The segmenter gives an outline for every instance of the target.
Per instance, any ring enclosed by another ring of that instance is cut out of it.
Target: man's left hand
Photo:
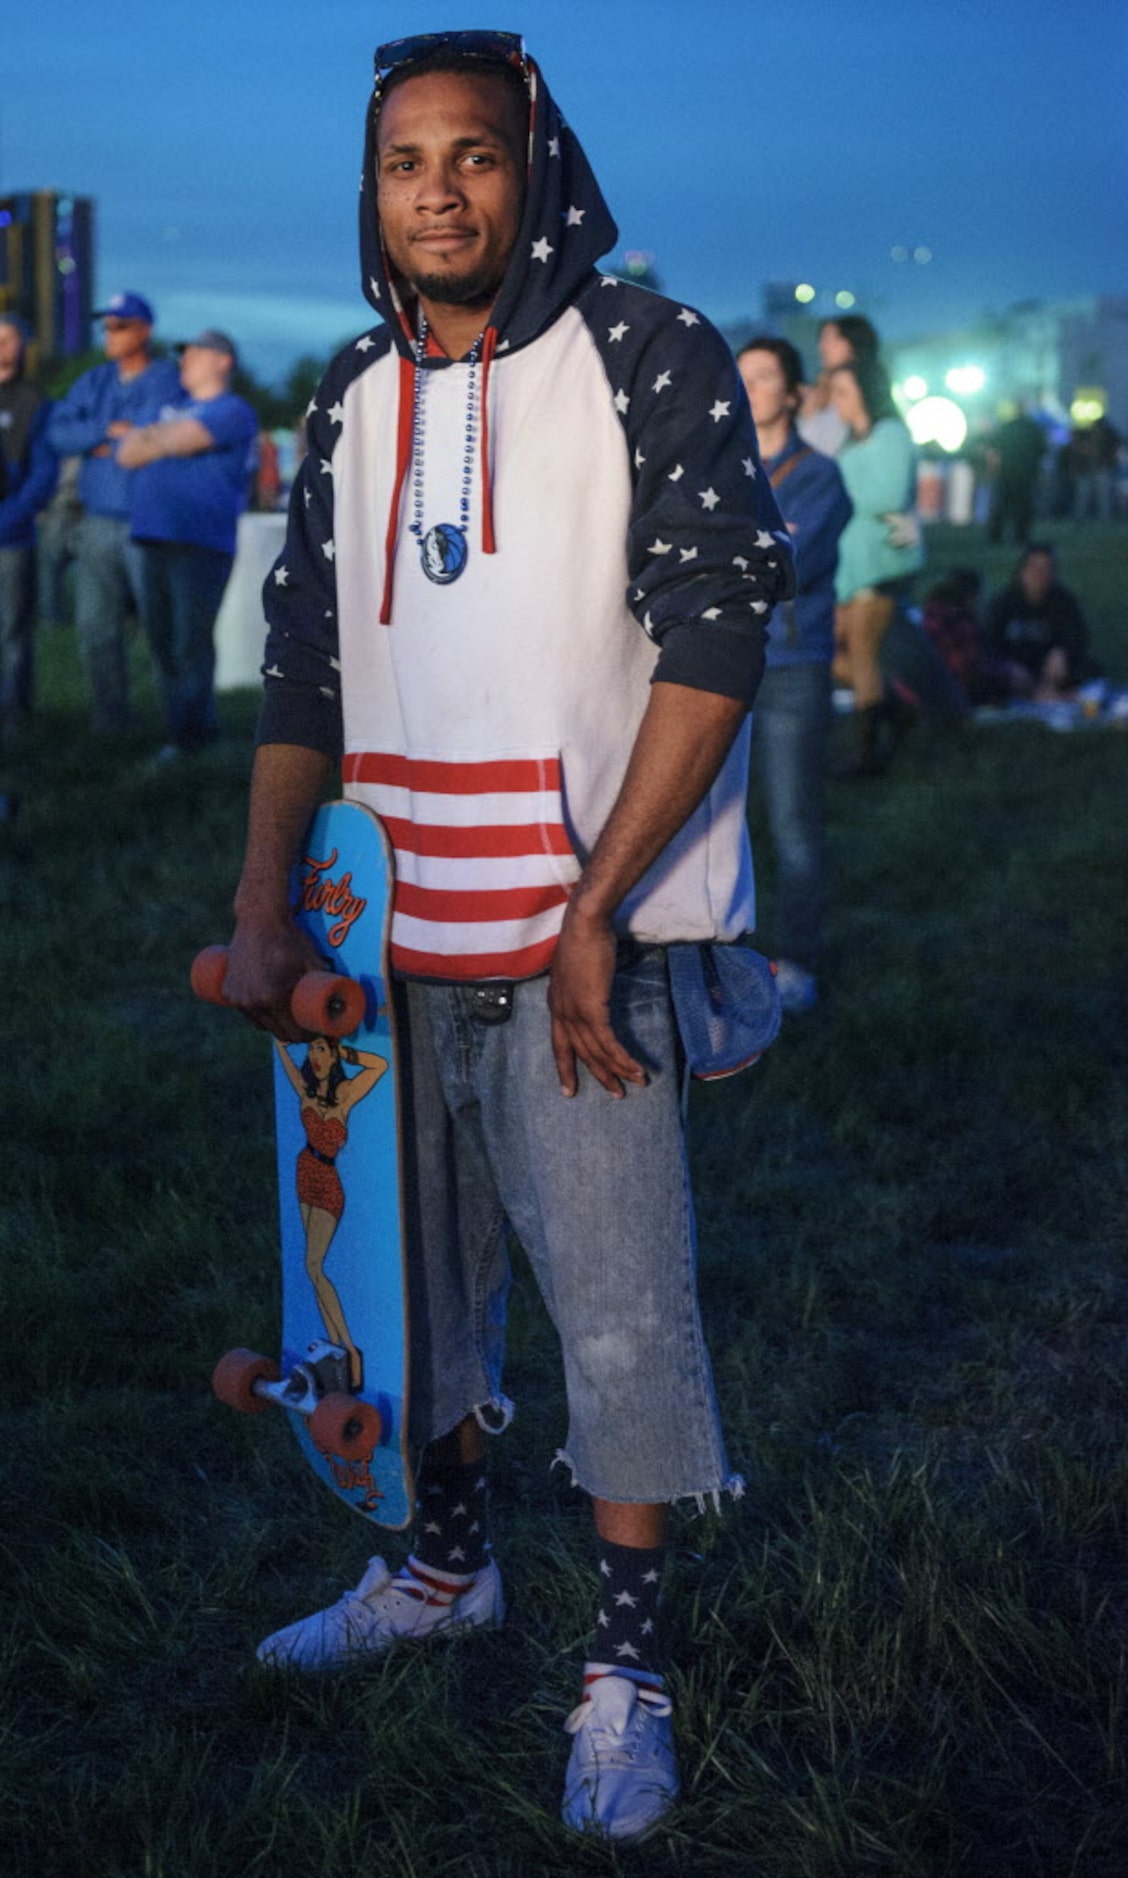
[[[643,1087],[648,1080],[644,1068],[632,1058],[616,1037],[610,1021],[610,999],[616,959],[616,937],[608,923],[582,914],[573,902],[565,918],[550,973],[548,999],[551,1022],[552,1046],[562,1090],[567,1097],[578,1093],[577,1058],[613,1097],[623,1098],[625,1081]]]

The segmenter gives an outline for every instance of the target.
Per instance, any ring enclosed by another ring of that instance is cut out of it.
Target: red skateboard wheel
[[[262,1413],[270,1406],[269,1400],[255,1393],[253,1384],[260,1380],[275,1382],[280,1379],[280,1371],[276,1361],[249,1350],[240,1348],[228,1351],[220,1359],[213,1373],[212,1388],[217,1398],[228,1406],[245,1413]]]
[[[298,981],[291,996],[291,1013],[296,1023],[306,1031],[334,1038],[345,1037],[360,1026],[365,1016],[366,1002],[363,986],[341,974],[314,971],[306,974]],[[190,971],[191,989],[203,1001],[219,1005],[224,1004],[223,988],[228,956],[227,947],[212,944],[197,954]]]
[[[378,1410],[369,1402],[343,1392],[331,1392],[321,1399],[310,1418],[310,1434],[314,1444],[322,1454],[347,1460],[358,1461],[370,1459],[382,1433],[382,1421]]]
[[[327,972],[311,972],[298,981],[291,996],[291,1011],[295,1021],[305,1030],[330,1037],[344,1037],[359,1027],[365,1015],[365,995],[361,984],[344,976]]]
[[[199,952],[193,962],[190,973],[191,988],[195,995],[203,1001],[215,1004],[223,1004],[222,988],[226,971],[227,949],[220,945],[211,945]]]

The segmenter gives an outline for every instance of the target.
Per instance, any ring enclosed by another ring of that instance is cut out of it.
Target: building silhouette
[[[91,346],[94,266],[94,205],[91,199],[45,189],[0,196],[0,311],[18,314],[28,327],[40,368],[85,351]]]

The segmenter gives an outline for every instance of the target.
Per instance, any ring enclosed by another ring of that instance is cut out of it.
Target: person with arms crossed
[[[151,338],[155,315],[151,304],[136,292],[121,292],[95,317],[103,319],[106,361],[83,373],[50,413],[47,438],[58,456],[81,456],[78,490],[84,513],[76,536],[75,605],[77,635],[92,695],[91,728],[98,735],[115,736],[129,724],[129,686],[125,623],[131,601],[140,613],[140,556],[130,536],[130,477],[114,456],[117,443],[132,426],[146,422],[179,393],[179,375],[174,360],[153,357]]]
[[[754,430],[730,352],[697,312],[596,272],[617,233],[582,150],[516,35],[457,31],[382,47],[368,122],[360,208],[364,290],[384,322],[339,353],[315,397],[284,550],[267,583],[266,685],[225,996],[278,1037],[294,1039],[286,994],[309,961],[287,899],[290,865],[338,756],[347,792],[383,817],[397,857],[391,952],[408,1043],[407,1193],[412,1327],[411,1435],[422,1451],[411,1556],[395,1576],[374,1559],[355,1593],[266,1639],[262,1661],[315,1671],[421,1636],[502,1618],[500,1578],[487,1544],[483,1431],[502,1427],[512,1410],[501,1390],[506,1218],[520,1237],[561,1340],[570,1420],[561,1458],[594,1504],[600,1598],[572,1734],[564,1820],[620,1840],[640,1837],[669,1809],[678,1789],[657,1607],[670,1504],[740,1491],[725,1454],[695,1296],[694,1247],[666,944],[740,938],[753,919],[745,808],[749,709],[763,666],[763,620],[791,588],[790,545],[758,460]]]
[[[229,390],[237,356],[231,339],[213,328],[180,348],[180,398],[161,409],[157,421],[131,429],[117,444],[117,463],[131,471],[131,530],[141,553],[141,610],[163,697],[166,739],[156,759],[161,763],[198,750],[215,737],[218,725],[214,689],[214,627],[234,559],[238,518],[247,505],[255,458],[257,419],[249,403]]]

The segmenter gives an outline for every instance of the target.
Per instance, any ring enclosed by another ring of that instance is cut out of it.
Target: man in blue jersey
[[[126,728],[129,720],[129,693],[125,622],[131,602],[139,611],[140,559],[130,537],[130,478],[115,456],[116,445],[130,428],[146,422],[180,390],[176,362],[152,357],[151,337],[155,314],[148,300],[132,291],[117,293],[97,316],[103,320],[106,361],[82,374],[48,416],[47,439],[58,457],[81,456],[78,492],[84,511],[76,542],[75,600],[77,635],[92,695],[91,729],[112,737]]]
[[[199,749],[216,735],[217,723],[214,689],[214,626],[235,555],[237,520],[247,503],[258,423],[250,404],[229,389],[237,358],[228,336],[211,328],[181,348],[179,396],[161,410],[156,421],[129,431],[117,445],[117,463],[131,474],[132,536],[141,553],[141,609],[163,696],[166,738],[158,757],[164,762]]]

